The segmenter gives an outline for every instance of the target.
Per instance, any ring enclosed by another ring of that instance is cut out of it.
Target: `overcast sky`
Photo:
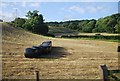
[[[42,14],[46,22],[51,21],[60,21],[75,20],[96,19],[102,18],[106,16],[110,16],[110,15],[118,13],[118,2],[92,2],[94,1],[90,2],[22,2],[24,1],[18,2],[9,2],[5,1],[7,2],[1,2],[0,8],[1,6],[2,10],[0,12],[0,17],[5,21],[11,21],[15,19],[13,18],[20,17],[25,18],[26,13],[30,10],[30,11],[37,10],[38,10],[40,14]]]

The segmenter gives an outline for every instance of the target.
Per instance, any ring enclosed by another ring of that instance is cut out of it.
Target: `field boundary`
[[[113,74],[116,73],[120,73],[120,70],[108,70],[107,66],[106,65],[102,65],[100,66],[101,68],[101,72],[100,73],[102,81],[112,81],[110,80],[115,81],[113,80],[118,81],[120,80],[116,75]]]

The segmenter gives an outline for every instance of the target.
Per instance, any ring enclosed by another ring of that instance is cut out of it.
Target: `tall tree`
[[[42,34],[47,34],[48,30],[48,26],[46,25],[45,25],[42,14],[38,14],[39,11],[35,10],[33,12],[29,11],[28,12],[26,16],[27,18],[28,16],[28,19],[24,25],[23,26],[25,29],[31,31],[35,33]]]

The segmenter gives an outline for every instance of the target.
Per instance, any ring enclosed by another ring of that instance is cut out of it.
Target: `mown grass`
[[[109,36],[97,35],[99,36],[95,35],[90,36],[88,35],[84,35],[72,36],[68,35],[68,37],[66,34],[65,36],[61,36],[61,38],[64,38],[75,39],[88,40],[98,40],[103,41],[116,42],[120,42],[119,37],[120,39],[120,36]]]
[[[120,43],[120,40],[114,40],[110,39],[112,40],[108,39],[110,40],[106,39],[101,39],[89,38],[64,38],[56,37],[54,38],[66,39],[70,39],[83,40],[93,40],[102,41],[115,42]]]
[[[69,38],[67,39],[69,40],[64,40],[56,38],[47,37],[40,35],[35,34],[25,31],[21,29],[12,27],[6,24],[7,25],[3,25],[3,36],[2,40],[3,44],[2,43],[3,47],[2,51],[3,51],[2,55],[3,68],[2,72],[3,74],[3,78],[7,79],[11,78],[12,79],[34,79],[36,78],[34,72],[35,70],[40,71],[40,78],[43,79],[89,79],[99,79],[99,67],[101,64],[105,64],[110,67],[112,67],[109,69],[116,69],[118,65],[117,63],[118,61],[118,56],[116,50],[118,44],[116,43],[112,43],[96,41],[87,40],[89,41],[83,40],[73,40]],[[41,58],[32,58],[32,59],[24,57],[24,49],[30,47],[34,45],[38,45],[42,43],[44,41],[48,41],[46,40],[51,40],[53,43],[53,50],[50,55],[43,55],[43,57]]]
[[[108,39],[102,39],[90,38],[67,38],[61,37],[63,38],[57,37],[54,38],[66,39],[70,39],[83,40],[93,40],[102,41],[115,42],[120,43],[120,42],[119,38],[118,40]]]

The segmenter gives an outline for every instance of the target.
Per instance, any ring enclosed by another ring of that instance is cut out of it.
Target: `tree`
[[[71,23],[68,25],[68,28],[76,30],[77,28],[78,23],[73,22],[69,22]]]
[[[105,27],[106,24],[103,24],[103,18],[101,18],[98,20],[97,21],[95,25],[95,28],[91,31],[95,33],[100,32],[98,33],[106,32],[104,27]],[[106,23],[105,21],[104,23]]]
[[[26,16],[27,18],[28,16],[28,19],[24,25],[23,24],[23,28],[25,28],[25,29],[38,34],[47,34],[48,30],[48,26],[44,24],[43,20],[44,22],[42,14],[38,14],[38,11],[36,10],[32,11],[34,12],[29,11]]]
[[[116,31],[115,29],[116,34],[117,33],[120,33],[120,28],[117,23],[115,26]]]
[[[61,23],[57,22],[51,22],[47,23],[48,25],[53,26],[60,26],[72,29],[77,30],[81,32],[89,32],[90,33],[94,32],[98,33],[96,32],[100,33],[104,32],[109,33],[120,33],[120,13],[116,13],[118,14],[113,14],[113,15],[98,19],[99,20],[93,20],[95,19],[89,20],[77,20],[71,21],[59,22]]]
[[[11,22],[15,24],[13,25],[16,27],[21,27],[22,29],[22,25],[27,21],[25,19],[21,18],[15,18],[15,20]]]
[[[82,30],[83,32],[92,33],[92,31],[95,27],[96,21],[91,20],[86,24],[84,26],[83,28],[82,26]]]
[[[26,17],[31,18],[35,18],[33,17],[38,16],[38,12],[40,12],[36,10],[32,11],[34,12],[28,11]]]
[[[114,19],[110,18],[109,21],[109,23],[108,21],[105,27],[106,32],[111,33],[115,33],[115,26],[117,23],[118,22]]]

